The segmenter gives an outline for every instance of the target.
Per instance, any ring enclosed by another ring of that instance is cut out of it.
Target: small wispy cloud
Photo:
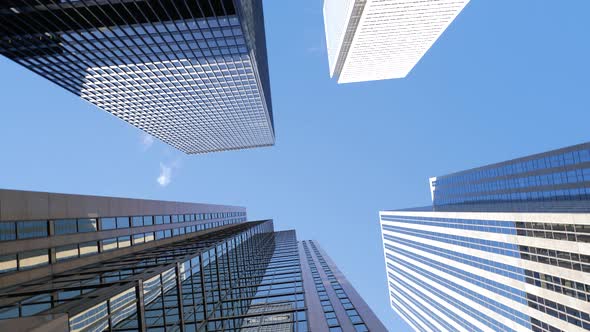
[[[144,133],[142,134],[141,143],[144,151],[147,150],[153,145],[154,141],[154,137],[146,133]]]
[[[164,187],[168,185],[171,181],[172,171],[172,167],[166,165],[162,163],[160,163],[160,174],[157,179],[157,183],[158,182],[160,186]]]
[[[172,170],[180,168],[181,164],[181,159],[177,159],[167,164],[161,162],[160,165],[160,173],[156,180],[160,186],[164,187],[168,186],[171,182],[172,178]]]

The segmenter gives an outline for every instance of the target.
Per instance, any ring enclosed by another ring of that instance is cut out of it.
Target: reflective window
[[[112,250],[117,248],[117,238],[109,238],[111,239],[106,239],[101,241],[102,246],[102,250],[105,251]]]
[[[0,222],[0,241],[15,240],[16,238],[16,224],[13,222]]]
[[[131,245],[131,241],[130,236],[124,236],[118,238],[118,244],[119,248],[123,248],[128,247]]]
[[[79,248],[80,246],[80,256],[89,255],[94,254],[98,252],[98,249],[97,242],[88,242],[84,243],[80,243]]]
[[[54,234],[57,235],[76,233],[77,231],[77,223],[75,219],[71,219],[67,220],[55,220],[53,221],[54,227]]]
[[[4,272],[14,271],[17,269],[17,265],[16,254],[11,254],[13,255],[8,255],[0,256],[0,273],[6,273]]]
[[[41,250],[36,250],[24,252],[18,254],[19,264],[19,269],[26,269],[48,264],[49,261],[48,252],[45,248]]]
[[[152,216],[144,216],[143,219],[143,225],[146,226],[153,225],[153,220]]]
[[[137,217],[132,217],[132,223],[133,227],[138,227],[143,226],[143,221],[142,217],[139,217],[135,216]]]
[[[78,231],[81,232],[95,232],[97,229],[97,224],[96,219],[78,219]]]
[[[117,228],[128,228],[130,227],[129,218],[130,217],[118,217],[116,218]]]
[[[101,229],[104,230],[116,229],[116,219],[114,218],[101,218]]]
[[[78,257],[79,251],[78,253],[78,248],[77,244],[71,244],[73,245],[69,245],[58,247],[56,249],[56,258],[58,262],[64,260]]]
[[[48,235],[47,230],[47,221],[18,221],[17,224],[18,239],[22,239],[40,237],[45,237]]]

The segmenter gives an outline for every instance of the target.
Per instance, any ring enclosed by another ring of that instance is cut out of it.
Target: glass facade
[[[12,253],[10,248],[3,250],[9,252],[0,256],[0,269],[0,274],[61,262],[65,260],[91,255],[167,238],[206,230],[217,227],[246,221],[246,212],[221,212],[173,215],[89,218],[47,220],[39,221],[0,221],[0,242],[20,239],[51,238],[55,236],[66,236],[70,244],[59,246],[48,246],[42,249],[20,252],[17,258],[16,252]],[[133,235],[110,237],[104,231],[132,228]],[[78,241],[70,235],[96,232],[96,241]],[[180,224],[178,225],[169,225],[170,229],[155,230],[146,226],[154,226],[154,220],[159,224]],[[55,258],[48,259],[51,255]]]
[[[537,202],[546,202],[545,206],[550,207],[552,202],[581,201],[577,206],[581,209],[590,210],[590,142],[574,146],[491,165],[443,176],[431,178],[431,187],[434,206],[470,203]]]
[[[371,311],[368,315],[366,304],[357,301],[342,284],[342,276],[336,277],[333,269],[313,241],[302,242],[311,260],[312,251],[323,271],[321,277],[315,264],[310,270],[302,269],[299,245],[294,230],[274,232],[272,221],[257,221],[215,228],[208,233],[85,266],[23,284],[0,289],[0,327],[3,319],[36,316],[42,317],[67,313],[69,331],[282,331],[286,332],[317,331],[322,330],[309,321],[308,295],[334,302],[334,307],[325,304],[325,323],[330,326],[329,331],[386,331]],[[76,256],[78,248],[72,246],[59,249],[59,257]],[[343,309],[348,320],[347,325],[334,324],[336,311]],[[312,274],[316,287],[306,291],[303,274]],[[329,300],[326,287],[337,296]]]
[[[380,212],[380,218],[391,307],[416,330],[471,331],[590,331],[590,202],[586,193],[590,178],[590,143],[578,145],[431,179],[433,207]]]
[[[261,0],[218,0],[97,1],[81,0],[64,2],[23,0],[0,5],[0,53],[103,109],[186,153],[198,153],[270,145],[274,144],[274,131]]]
[[[245,222],[246,211],[240,207],[74,195],[0,190],[0,208],[7,206],[7,201],[18,203],[12,205],[28,207],[38,202],[49,207],[46,211],[62,218],[28,220],[0,221],[3,236],[0,247],[0,330],[129,331],[196,331],[299,332],[328,330],[333,331],[385,331],[384,327],[317,243],[313,241],[298,241],[294,230],[274,231],[272,220]],[[25,218],[32,216],[30,211],[2,210],[0,215]],[[320,316],[316,314],[326,298],[333,306]],[[36,215],[42,214],[41,206],[33,206]],[[66,205],[70,210],[54,214]],[[73,213],[87,216],[83,218],[74,218]],[[181,213],[190,210],[211,212]]]

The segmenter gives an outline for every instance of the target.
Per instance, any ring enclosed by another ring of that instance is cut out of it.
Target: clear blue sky
[[[0,56],[0,184],[2,188],[230,204],[247,206],[250,219],[274,218],[276,229],[296,228],[300,239],[317,239],[391,331],[403,331],[409,329],[389,306],[378,220],[378,210],[420,206],[429,204],[428,177],[582,142],[589,140],[590,108],[590,1],[495,0],[472,1],[406,79],[341,85],[329,78],[321,8],[319,0],[285,1],[264,0],[267,38],[277,137],[276,147],[190,156],[185,155],[158,141],[146,149],[140,131]],[[162,186],[157,182],[162,164],[171,170],[170,184]]]

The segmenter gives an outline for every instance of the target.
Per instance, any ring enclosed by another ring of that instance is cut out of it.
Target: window
[[[0,241],[13,240],[17,239],[16,238],[16,224],[13,222],[0,222]]]
[[[139,244],[144,243],[144,235],[143,233],[141,234],[137,234],[133,235],[133,244]]]
[[[132,217],[132,223],[133,227],[138,227],[143,226],[143,222],[142,217]]]
[[[76,221],[75,219],[71,219],[69,220],[55,220],[53,221],[54,227],[54,234],[57,235],[76,233],[77,231],[77,226]]]
[[[115,229],[116,227],[116,219],[114,218],[101,218],[101,230],[106,230]]]
[[[47,221],[18,221],[17,226],[18,238],[21,239],[41,237],[47,237]]]
[[[164,223],[163,216],[156,216],[155,219],[155,224],[162,224]]]
[[[144,216],[143,218],[143,222],[144,226],[154,225],[153,224],[153,217],[151,216]]]
[[[123,236],[118,238],[118,242],[119,248],[129,247],[131,244],[130,236]]]
[[[117,238],[109,238],[111,239],[106,239],[101,241],[102,245],[102,250],[105,251],[112,250],[117,248]]]
[[[35,267],[48,264],[49,261],[48,256],[48,252],[45,248],[41,250],[36,250],[24,252],[18,254],[19,264],[20,269],[26,269]]]
[[[80,256],[82,256],[94,254],[98,252],[97,242],[93,242],[80,243],[79,248],[80,246]]]
[[[117,228],[128,228],[130,227],[129,218],[130,217],[118,217],[116,218]]]
[[[75,244],[71,244],[73,245],[69,245],[58,247],[56,249],[56,258],[58,262],[61,261],[72,258],[78,257],[79,252],[78,250],[78,246]]]
[[[78,232],[95,232],[97,229],[97,223],[96,219],[78,219]]]
[[[0,256],[0,273],[10,272],[11,271],[15,271],[17,268],[17,259],[16,254],[11,254],[13,255],[8,255]]]

